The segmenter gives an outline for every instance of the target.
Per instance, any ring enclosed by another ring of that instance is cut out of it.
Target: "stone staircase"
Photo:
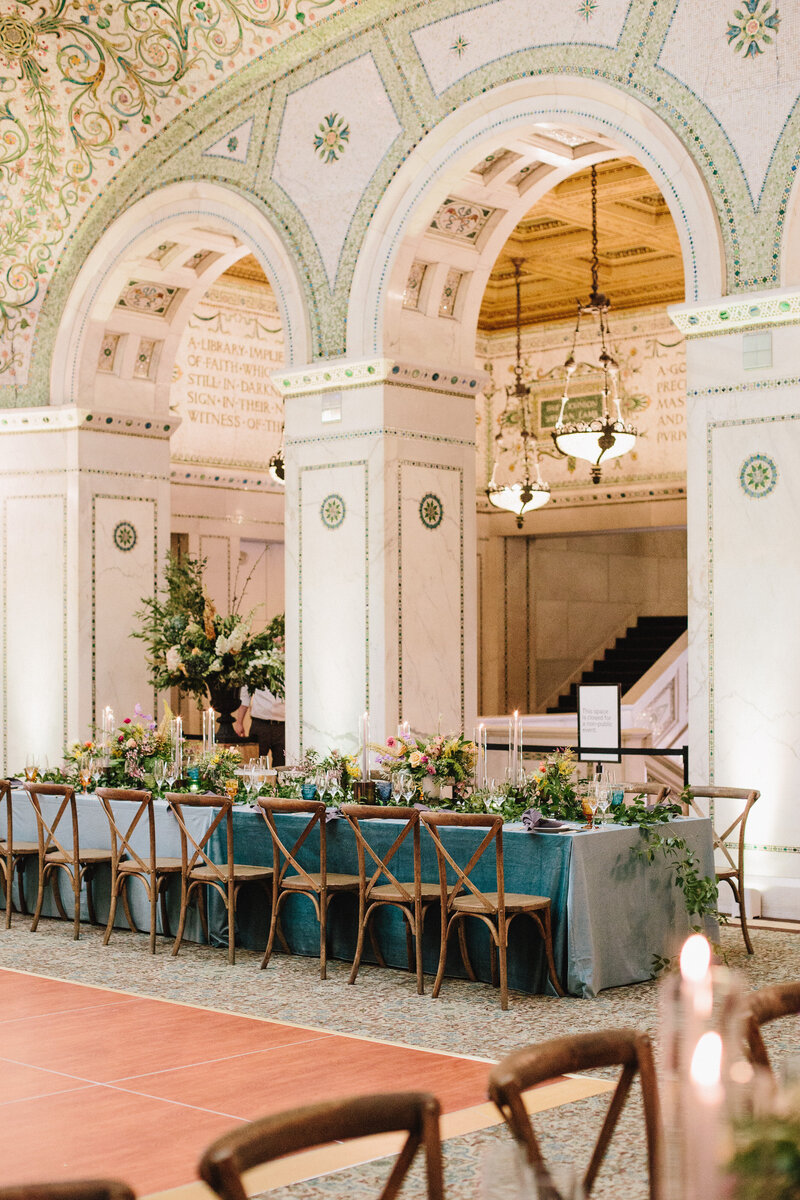
[[[624,636],[617,638],[614,644],[606,650],[602,658],[596,660],[591,668],[584,671],[579,681],[571,684],[567,692],[559,696],[557,704],[547,708],[548,713],[575,713],[577,709],[577,683],[621,683],[623,696],[633,687],[661,656],[687,630],[687,618],[683,616],[647,616],[639,617],[635,625],[629,626]]]

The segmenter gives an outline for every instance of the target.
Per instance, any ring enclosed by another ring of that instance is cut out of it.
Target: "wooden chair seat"
[[[182,941],[191,900],[195,897],[205,936],[209,937],[205,898],[207,888],[213,889],[225,907],[228,929],[228,962],[235,963],[235,911],[241,888],[252,883],[262,886],[266,895],[270,895],[273,872],[271,867],[236,863],[234,850],[233,803],[227,796],[168,793],[166,799],[179,826],[181,842],[181,900],[179,925],[171,954],[177,955]],[[209,809],[210,822],[202,834],[197,837],[187,821],[184,809]],[[225,859],[219,863],[208,856],[217,830],[225,834]]]
[[[112,855],[110,850],[95,848],[80,847],[77,858],[79,863],[96,863],[111,862]],[[56,864],[64,864],[71,863],[74,857],[71,851],[50,851],[45,856],[45,862]]]
[[[58,884],[62,874],[67,876],[73,893],[73,938],[78,941],[80,934],[81,893],[84,883],[89,919],[92,924],[97,924],[93,895],[93,877],[97,867],[112,866],[112,850],[108,850],[81,846],[75,789],[68,785],[28,782],[24,785],[36,815],[38,842],[38,888],[36,905],[31,926],[31,932],[36,931],[41,916],[46,886],[51,885],[55,904],[62,919],[67,919]],[[64,845],[62,827],[70,827],[72,847]],[[53,798],[57,805],[54,813],[47,805],[43,811],[42,798]]]
[[[368,931],[378,965],[386,967],[370,922],[373,915],[380,907],[392,906],[402,914],[405,923],[408,969],[416,973],[417,991],[420,996],[424,993],[422,942],[425,915],[432,905],[441,901],[440,886],[422,884],[421,877],[420,811],[411,807],[383,807],[358,804],[344,804],[341,810],[355,834],[359,871],[359,900],[358,933],[355,955],[348,983],[353,985],[357,976],[363,952],[365,935]],[[394,822],[401,827],[388,848],[380,855],[365,835],[360,825],[383,820]],[[399,849],[410,835],[413,857],[413,882],[402,882],[393,872],[391,863]],[[369,875],[366,866],[368,857],[371,861]]]
[[[264,866],[235,863],[231,876],[234,881],[266,880],[271,879],[272,869]],[[219,874],[215,867],[199,866],[191,869],[189,873],[189,878],[196,881],[211,882],[219,879]]]
[[[288,875],[283,878],[281,886],[286,889],[301,891],[307,891],[310,883],[320,886],[322,877],[321,872],[308,872],[303,875]],[[329,891],[337,890],[356,891],[358,884],[358,876],[341,873],[326,873],[326,884]]]
[[[181,867],[181,862],[180,858],[167,857],[156,857],[154,863],[156,871],[166,873],[180,873]],[[128,874],[138,874],[142,871],[140,865],[134,860],[124,860],[119,863],[118,869],[121,873]]]
[[[448,941],[452,932],[457,932],[463,965],[470,980],[477,980],[468,953],[464,925],[466,919],[480,920],[488,929],[490,936],[490,962],[492,983],[500,988],[501,1008],[506,1011],[508,1004],[507,959],[509,926],[521,914],[533,920],[541,936],[552,986],[559,996],[565,995],[555,967],[550,901],[548,897],[505,892],[503,852],[503,819],[498,815],[425,811],[420,817],[433,842],[438,861],[441,922],[439,961],[432,996],[438,997],[446,966]],[[445,828],[473,829],[483,836],[465,866],[455,859],[445,843],[442,835]],[[483,856],[491,857],[493,851],[495,891],[487,892],[475,884],[472,874]],[[454,882],[448,884],[448,870]],[[499,981],[496,975],[499,961]]]
[[[273,856],[273,873],[272,910],[267,944],[260,968],[265,969],[270,959],[277,934],[287,954],[291,952],[282,932],[279,921],[281,909],[289,894],[306,896],[313,907],[319,926],[320,978],[325,981],[327,973],[327,927],[329,907],[334,896],[359,891],[359,876],[327,872],[327,839],[326,808],[322,802],[268,797],[257,801],[269,831]],[[318,856],[314,855],[310,838],[318,830],[319,846]],[[306,818],[298,822],[288,821],[279,828],[275,818],[279,815],[283,818]],[[319,866],[318,870],[307,870],[307,866]],[[287,829],[291,831],[291,837],[286,836]],[[304,846],[302,861],[299,855]]]
[[[34,855],[38,854],[38,844],[35,842],[14,840],[11,848],[11,852],[14,856],[21,855]],[[8,851],[8,844],[4,841],[0,840],[0,855],[5,855]]]
[[[371,897],[377,900],[382,900],[386,902],[401,903],[407,902],[408,893],[414,891],[414,881],[400,881],[403,891],[391,884],[379,885],[372,888]],[[423,902],[437,901],[440,897],[440,889],[439,884],[420,882],[420,895]]]
[[[453,900],[451,905],[452,909],[468,913],[488,913],[484,900],[490,904],[494,913],[499,910],[500,898],[498,892],[481,892],[482,899],[473,895],[459,895]],[[506,912],[519,913],[542,910],[550,907],[550,898],[525,894],[505,893],[504,900]]]

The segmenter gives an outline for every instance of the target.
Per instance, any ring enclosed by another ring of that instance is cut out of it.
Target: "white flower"
[[[126,743],[126,748],[131,749],[135,749],[136,745],[135,739],[131,737]]]
[[[182,664],[182,660],[180,650],[178,646],[171,646],[166,653],[166,663],[167,669],[174,672],[179,669]]]
[[[231,650],[232,635],[229,636],[220,634],[216,639],[215,648],[215,655],[222,657]]]

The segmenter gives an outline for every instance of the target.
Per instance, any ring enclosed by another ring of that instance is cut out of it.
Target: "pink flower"
[[[130,718],[125,718],[123,722],[123,723],[128,724],[132,723]]]
[[[390,747],[395,745],[395,739],[392,737],[388,737],[387,740],[387,746],[391,746]]]
[[[427,755],[422,755],[420,761],[424,764],[428,763],[429,759]]]
[[[118,737],[118,743],[122,743],[124,740],[124,735],[120,734]]]
[[[435,773],[435,769],[432,765],[427,768],[429,776],[430,775],[434,775]]]

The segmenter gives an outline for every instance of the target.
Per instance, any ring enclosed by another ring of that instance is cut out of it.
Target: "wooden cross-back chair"
[[[38,842],[14,840],[13,831],[13,800],[10,781],[0,780],[0,814],[5,806],[6,817],[6,830],[5,835],[0,836],[0,876],[5,896],[5,926],[10,929],[13,904],[13,886],[15,871],[18,879],[19,912],[27,914],[24,892],[24,871],[26,862],[38,856]]]
[[[310,1148],[390,1132],[407,1133],[407,1137],[377,1200],[395,1200],[419,1149],[425,1158],[427,1200],[443,1200],[444,1191],[439,1123],[440,1107],[435,1097],[425,1093],[410,1093],[367,1095],[333,1100],[266,1117],[222,1136],[205,1151],[199,1166],[200,1177],[224,1200],[247,1200],[242,1175],[255,1167]]]
[[[40,920],[47,883],[51,883],[55,902],[61,918],[68,919],[58,888],[58,872],[63,872],[70,880],[74,896],[73,935],[76,941],[80,936],[80,901],[82,884],[85,883],[89,918],[92,924],[97,924],[92,888],[94,872],[99,865],[111,864],[111,849],[80,847],[77,805],[74,788],[68,785],[29,782],[24,785],[34,809],[37,823],[39,879],[36,905],[30,930],[35,931]],[[57,831],[68,812],[72,835],[72,848],[64,847]],[[61,800],[52,819],[42,812],[41,797],[55,797]]]
[[[87,1180],[81,1181],[50,1182],[38,1184],[23,1184],[0,1187],[0,1200],[135,1200],[135,1193],[127,1184],[114,1180]]]
[[[542,937],[550,980],[558,995],[565,995],[554,964],[550,897],[505,892],[503,853],[503,820],[501,816],[436,812],[423,812],[422,821],[432,838],[436,850],[439,872],[441,909],[441,937],[438,969],[432,995],[437,998],[444,975],[448,941],[451,933],[457,929],[462,958],[469,978],[475,982],[476,977],[467,952],[463,921],[467,917],[478,918],[489,928],[492,980],[497,981],[497,962],[499,958],[499,982],[502,1010],[508,1007],[507,963],[508,929],[516,916],[527,915],[534,921]],[[453,856],[442,839],[441,829],[447,827],[478,828],[487,830],[466,865],[462,866]],[[484,891],[477,887],[471,876],[484,854],[494,850],[496,890]],[[448,865],[455,877],[451,886],[447,881]]]
[[[410,807],[383,807],[369,805],[347,804],[340,809],[355,833],[359,872],[359,905],[357,946],[348,983],[354,983],[360,966],[365,936],[373,914],[383,906],[395,907],[402,913],[405,921],[409,971],[416,971],[417,993],[424,994],[422,950],[422,935],[425,915],[431,905],[439,901],[439,888],[437,884],[423,883],[421,879],[420,811]],[[392,820],[403,824],[387,850],[381,855],[373,848],[360,826],[361,821]],[[389,865],[409,836],[412,843],[413,864],[412,879],[400,880]],[[374,939],[372,943],[380,966],[386,965]],[[368,877],[366,863],[369,856],[375,868]]]
[[[647,803],[659,805],[665,802],[670,790],[668,786],[653,782],[627,782],[620,785],[616,790],[623,790],[623,802],[629,799],[635,799],[638,795],[646,796]]]
[[[739,908],[742,933],[748,954],[754,953],[747,924],[746,909],[744,862],[746,824],[750,811],[760,796],[759,790],[709,786],[696,786],[692,785],[681,794],[681,798],[693,813],[705,817],[709,815],[697,803],[697,799],[735,799],[743,802],[743,808],[724,830],[719,832],[712,817],[712,825],[714,850],[723,856],[727,865],[716,871],[716,881],[727,883]],[[727,841],[736,833],[736,857],[732,855]]]
[[[489,1077],[489,1095],[500,1111],[514,1138],[523,1149],[532,1167],[547,1178],[547,1168],[523,1098],[524,1091],[568,1073],[618,1066],[622,1069],[583,1179],[584,1193],[589,1196],[636,1075],[641,1078],[649,1178],[649,1200],[659,1200],[662,1137],[660,1111],[651,1041],[647,1034],[627,1029],[621,1029],[566,1036],[516,1051],[491,1069]],[[554,1189],[550,1195],[556,1200],[557,1194]]]
[[[112,850],[110,911],[103,944],[108,945],[114,924],[118,899],[121,897],[126,918],[131,929],[137,929],[130,911],[127,893],[128,880],[136,879],[141,881],[150,904],[150,927],[149,942],[151,954],[156,952],[157,907],[160,899],[163,934],[169,938],[170,933],[166,902],[166,889],[170,879],[181,875],[181,859],[173,857],[157,857],[156,845],[155,817],[152,794],[148,791],[105,788],[98,788],[96,793],[101,802],[109,823]],[[146,819],[148,849],[146,857],[138,852],[130,842],[142,819]],[[124,819],[113,810],[115,805],[136,807],[126,813]]]
[[[288,799],[263,798],[256,800],[268,827],[273,848],[272,911],[267,946],[261,965],[262,970],[266,967],[272,954],[276,932],[288,953],[289,948],[282,937],[279,924],[280,910],[289,895],[305,895],[311,900],[319,923],[320,944],[320,979],[326,979],[327,959],[327,926],[328,910],[333,897],[345,892],[356,893],[359,888],[359,877],[352,874],[330,873],[327,869],[326,805],[320,801],[304,801]],[[296,857],[315,829],[319,831],[319,871],[307,870]],[[291,845],[282,837],[275,820],[276,814],[306,816],[307,820]]]
[[[178,822],[181,842],[181,904],[178,930],[171,953],[176,956],[182,941],[190,903],[195,893],[205,936],[209,937],[205,903],[205,886],[211,886],[220,897],[226,909],[228,922],[228,957],[230,964],[235,962],[235,908],[241,888],[246,884],[255,883],[261,886],[269,898],[272,867],[234,863],[233,804],[229,797],[218,795],[199,795],[167,792],[166,799]],[[184,808],[218,809],[204,833],[197,839],[187,824]],[[225,861],[219,864],[210,859],[207,849],[213,836],[222,825],[225,829],[226,851]]]
[[[790,1016],[800,1015],[800,981],[793,981],[766,987],[750,994],[745,1000],[744,1033],[749,1058],[753,1065],[772,1072],[772,1065],[761,1032],[762,1026],[775,1020]]]

